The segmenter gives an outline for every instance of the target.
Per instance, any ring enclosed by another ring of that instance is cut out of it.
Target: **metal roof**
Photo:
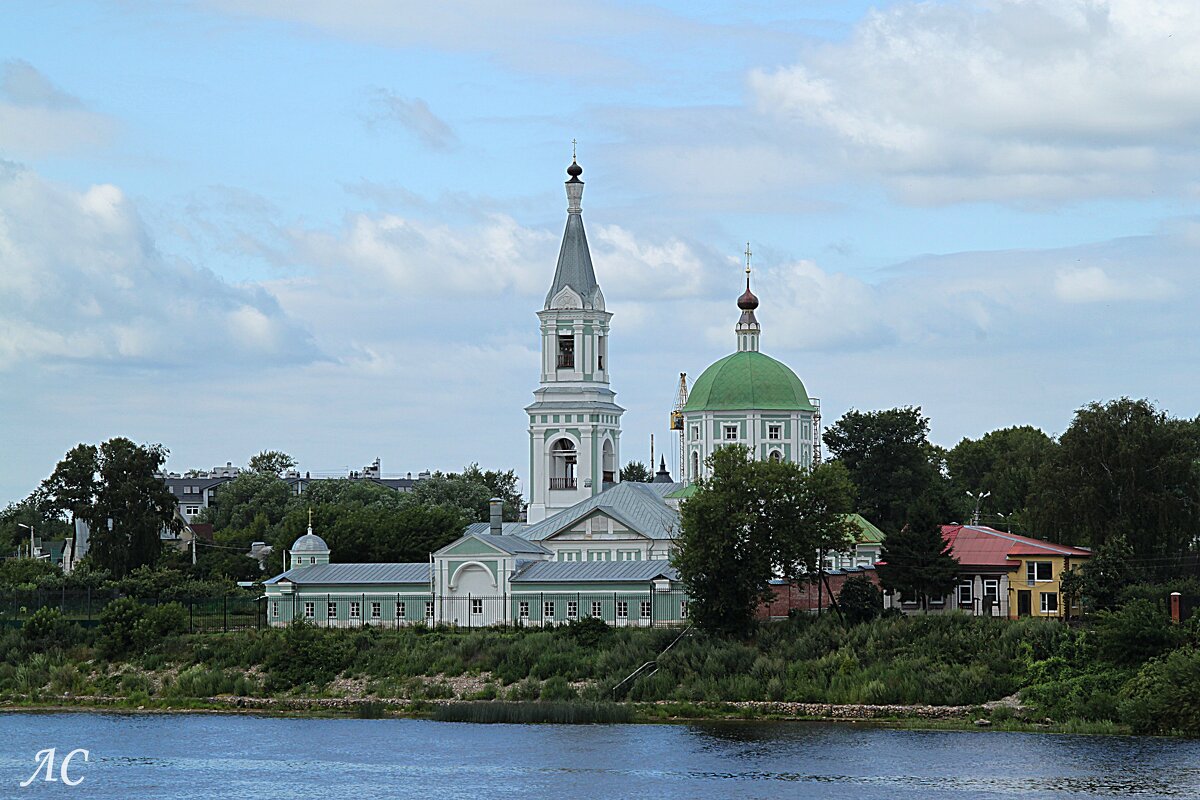
[[[285,580],[298,585],[381,584],[429,583],[431,575],[430,563],[348,563],[309,565],[295,568],[268,580],[264,584],[276,584]]]
[[[534,562],[525,567],[511,579],[511,583],[532,582],[606,582],[649,581],[662,577],[675,581],[679,579],[678,572],[665,560],[649,560],[645,561],[591,562]]]
[[[326,542],[320,537],[312,533],[311,531],[301,536],[295,541],[290,549],[294,552],[328,552],[329,548]]]
[[[464,535],[435,553],[435,556],[456,545],[467,538],[473,538],[509,554],[548,554],[551,552],[535,542],[512,533],[522,523],[503,523],[510,533],[498,535],[490,534],[489,523],[473,523],[464,531]],[[483,526],[482,531],[478,526]]]
[[[584,310],[603,309],[603,299],[596,279],[585,232],[581,213],[573,210],[568,215],[553,282],[546,296],[544,308],[549,310],[555,297],[565,286],[569,286],[581,297]]]
[[[594,512],[601,511],[619,521],[633,531],[654,539],[674,538],[678,531],[679,514],[664,501],[663,496],[675,488],[675,484],[649,484],[629,481],[619,483],[598,494],[526,528],[520,535],[534,541],[546,539],[571,527]]]
[[[766,410],[815,411],[802,382],[787,365],[760,352],[754,351],[741,351],[725,357],[710,365],[695,382],[683,411],[687,413],[720,410]]]
[[[985,526],[946,525],[942,527],[942,536],[950,546],[955,557],[963,566],[984,566],[1005,569],[1014,569],[1018,565],[1013,559],[1025,556],[1055,556],[1088,557],[1092,555],[1090,551],[999,531]]]

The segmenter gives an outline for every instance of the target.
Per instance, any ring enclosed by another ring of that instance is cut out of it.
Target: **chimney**
[[[490,533],[494,535],[500,535],[502,531],[503,499],[498,498],[493,498],[489,501],[490,519]]]

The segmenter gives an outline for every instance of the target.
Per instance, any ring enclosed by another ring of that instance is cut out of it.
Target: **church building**
[[[759,351],[758,299],[751,291],[748,247],[746,291],[738,300],[737,351],[709,366],[696,382],[683,412],[688,460],[685,482],[674,482],[663,464],[651,483],[621,482],[619,473],[622,409],[610,385],[609,338],[612,320],[596,277],[582,220],[583,170],[574,160],[567,170],[567,221],[554,275],[542,309],[538,313],[542,358],[533,402],[528,407],[530,494],[526,522],[501,522],[499,501],[493,501],[491,521],[470,524],[460,538],[431,555],[427,563],[371,564],[338,563],[322,538],[310,529],[290,548],[285,572],[265,582],[268,623],[282,626],[297,618],[328,626],[556,624],[590,615],[617,625],[683,624],[687,619],[687,596],[670,561],[679,531],[679,507],[705,473],[705,460],[717,447],[745,443],[757,457],[811,465],[816,458],[817,407],[792,369]],[[870,569],[851,557],[849,571]],[[879,546],[864,535],[863,546]]]

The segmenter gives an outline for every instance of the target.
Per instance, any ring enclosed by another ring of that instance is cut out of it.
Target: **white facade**
[[[615,394],[609,387],[608,340],[612,315],[605,310],[604,299],[595,278],[582,221],[580,167],[573,163],[567,180],[568,218],[555,275],[543,309],[539,313],[541,344],[540,387],[534,392],[535,402],[528,407],[530,444],[530,499],[527,521],[534,523],[601,492],[605,486],[619,481],[621,417],[624,410],[615,403]]]

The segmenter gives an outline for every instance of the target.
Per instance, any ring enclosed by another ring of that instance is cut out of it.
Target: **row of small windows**
[[[616,600],[615,605],[615,615],[617,619],[629,619],[630,603],[626,600]],[[577,619],[579,615],[579,600],[567,600],[566,605],[566,615],[568,619]],[[362,619],[362,603],[358,601],[349,601],[349,619]],[[556,601],[544,601],[543,606],[543,618],[556,619]],[[639,601],[639,614],[641,619],[650,619],[652,612],[651,600]],[[383,604],[379,601],[371,601],[369,605],[370,619],[381,619]],[[483,599],[471,598],[469,612],[473,615],[482,615],[484,611]],[[590,617],[603,618],[603,603],[599,601],[590,601]],[[316,615],[316,601],[304,601],[304,611],[305,619],[314,619]],[[531,601],[519,601],[518,614],[521,619],[529,619]],[[395,619],[406,619],[406,601],[396,601],[395,606]],[[338,602],[327,601],[327,619],[338,619]],[[435,615],[435,605],[433,601],[424,601],[425,619],[433,619]],[[271,601],[270,613],[273,619],[280,616],[280,601]],[[687,618],[689,604],[683,599],[680,603],[680,618]]]
[[[362,601],[350,601],[348,610],[350,619],[362,619]],[[383,606],[382,601],[373,601],[369,605],[371,619],[381,619]],[[305,601],[303,607],[304,617],[313,620],[316,616],[316,601]],[[327,601],[327,607],[326,612],[327,618],[334,619],[338,618],[338,601]],[[395,606],[395,618],[400,619],[406,618],[407,605],[405,601],[396,601]],[[424,601],[425,618],[431,620],[434,616],[434,601]],[[278,617],[280,612],[279,601],[271,601],[271,617]]]
[[[557,560],[567,562],[577,562],[585,560],[591,562],[606,562],[614,560],[614,551],[610,550],[562,550],[558,552]],[[615,561],[643,561],[642,551],[637,549],[624,549],[615,551]]]
[[[615,618],[620,619],[628,619],[630,615],[630,602],[625,600],[616,600],[615,605]],[[556,601],[544,601],[542,610],[544,619],[556,619]],[[652,605],[650,600],[639,601],[639,615],[641,619],[650,619],[652,614]],[[578,619],[579,611],[579,603],[575,600],[567,600],[566,618],[571,619]],[[530,618],[531,601],[518,601],[518,617],[523,620]],[[603,618],[603,605],[601,601],[590,601],[590,616],[599,619]],[[686,600],[681,600],[680,605],[680,618],[686,618],[688,613],[688,605]],[[478,612],[472,604],[472,613],[482,613],[482,600]]]
[[[739,424],[726,424],[722,426],[722,438],[729,441],[735,441],[741,438],[740,429]],[[767,439],[771,441],[782,441],[783,437],[783,426],[780,424],[771,424],[767,426]],[[700,441],[700,425],[691,425],[691,441]]]

